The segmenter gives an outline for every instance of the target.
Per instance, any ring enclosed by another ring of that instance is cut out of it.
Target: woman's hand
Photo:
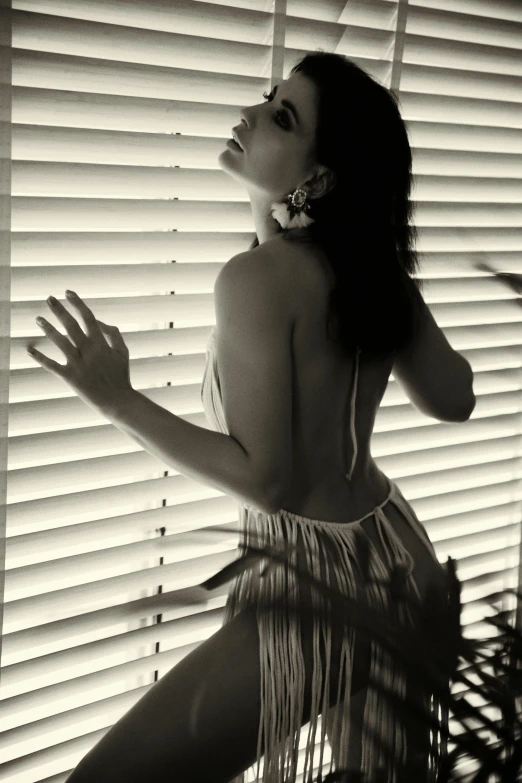
[[[508,272],[499,272],[490,265],[485,262],[478,262],[473,266],[481,271],[486,271],[490,272],[498,278],[505,282],[515,293],[519,295],[522,294],[522,275]]]
[[[81,316],[86,329],[86,334],[76,320],[62,304],[50,296],[47,301],[52,311],[65,327],[68,337],[64,335],[43,318],[39,324],[47,336],[63,353],[67,361],[65,366],[50,359],[32,347],[28,347],[28,351],[45,369],[61,378],[73,388],[77,395],[93,409],[103,414],[113,409],[125,398],[127,394],[134,391],[130,381],[129,362],[129,351],[117,327],[108,325],[96,319],[93,313],[79,297],[71,292],[66,292],[67,298]]]

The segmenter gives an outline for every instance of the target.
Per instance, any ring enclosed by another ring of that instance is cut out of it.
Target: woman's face
[[[315,172],[315,142],[317,107],[316,85],[299,71],[288,79],[280,83],[268,96],[274,98],[240,110],[241,123],[234,127],[243,151],[227,146],[219,156],[218,161],[222,169],[231,176],[244,184],[248,191],[279,200],[307,180]],[[284,104],[287,100],[295,109],[296,117],[290,106]]]

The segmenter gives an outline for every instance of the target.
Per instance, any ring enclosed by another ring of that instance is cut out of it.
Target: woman
[[[378,469],[369,448],[375,418],[392,370],[418,408],[440,420],[465,421],[473,409],[472,374],[466,361],[450,347],[426,308],[412,274],[417,262],[413,248],[414,228],[410,226],[411,154],[406,131],[392,94],[345,57],[316,51],[306,55],[264,103],[242,110],[240,125],[233,131],[241,146],[229,142],[219,158],[220,167],[248,190],[256,232],[252,247],[229,262],[216,283],[216,325],[209,342],[201,398],[213,428],[247,439],[275,465],[273,489],[256,503],[240,502],[241,550],[250,542],[289,547],[291,562],[344,593],[363,599],[405,627],[413,621],[406,608],[371,580],[386,579],[397,564],[408,567],[407,587],[421,608],[428,589],[444,590],[444,571],[422,525],[394,482]],[[335,768],[362,769],[368,783],[376,783],[379,768],[387,770],[386,782],[434,780],[428,765],[429,739],[418,735],[416,723],[401,725],[366,681],[380,670],[398,695],[410,697],[404,672],[354,630],[333,626],[313,590],[282,567],[274,567],[261,579],[255,569],[238,577],[229,594],[223,627],[171,669],[102,739],[70,776],[69,783],[112,781],[243,782],[245,771],[263,758],[262,783],[295,782],[300,728],[310,722],[305,754],[304,781],[316,779],[328,736]],[[260,340],[276,368],[256,353],[255,335],[237,327],[254,310]],[[370,738],[374,727],[391,743],[399,766],[398,772]],[[256,399],[252,377],[258,367],[274,373],[264,387],[266,400]],[[234,345],[250,347],[251,365],[239,367]],[[231,272],[249,282],[242,290],[224,285]],[[360,565],[364,546],[369,556],[368,573]],[[322,734],[315,747],[318,716],[322,716]],[[269,395],[271,386],[285,391]]]

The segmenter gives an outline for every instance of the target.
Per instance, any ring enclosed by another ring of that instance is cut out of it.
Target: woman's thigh
[[[239,613],[173,667],[125,714],[112,726],[102,738],[83,758],[67,779],[67,783],[161,783],[226,783],[256,762],[261,703],[260,692],[259,636],[255,611],[252,607]],[[302,726],[310,720],[313,665],[312,640],[304,637],[303,645],[305,677],[304,706]]]
[[[172,783],[218,783],[228,781],[255,762],[260,711],[259,637],[254,612],[247,611],[237,615],[191,652],[162,677],[131,709],[118,720],[80,762],[67,779],[68,783],[158,783],[165,781]]]
[[[261,703],[259,637],[255,608],[249,608],[239,613],[173,667],[126,713],[112,726],[102,738],[83,758],[67,779],[67,783],[146,783],[226,783],[256,762]],[[303,633],[304,687],[302,726],[310,720],[313,665],[312,623]],[[337,659],[340,652],[340,639],[333,642],[331,668],[332,690],[335,694],[339,667]],[[352,683],[353,693],[362,687],[354,671]],[[321,644],[321,658],[324,667],[324,648]]]

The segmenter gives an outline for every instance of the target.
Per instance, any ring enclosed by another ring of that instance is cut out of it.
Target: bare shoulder
[[[284,332],[287,328],[292,332],[297,322],[309,321],[313,314],[322,312],[322,303],[326,302],[332,282],[330,276],[332,272],[323,250],[316,245],[288,240],[278,235],[260,245],[233,256],[221,269],[214,288],[216,305],[222,313],[228,310],[241,299],[245,307],[262,307],[265,313],[269,308],[274,318],[279,321]]]
[[[285,292],[302,297],[308,292],[313,291],[317,292],[318,287],[325,278],[325,272],[329,266],[326,262],[325,252],[315,244],[284,239],[281,235],[277,235],[249,252],[254,253],[260,250],[258,258],[270,270],[274,281],[280,286],[285,286]]]
[[[336,281],[334,273],[325,251],[321,246],[315,243],[287,240],[280,236],[276,236],[261,246],[271,258],[272,263],[281,276],[279,284],[284,285],[290,301],[295,302],[297,311],[307,320],[312,312],[320,309],[320,303],[327,298]]]
[[[298,297],[300,287],[303,285],[303,268],[299,273],[296,251],[291,242],[276,237],[254,248],[236,254],[221,269],[216,280],[216,294],[218,285],[223,289],[228,282],[231,295],[250,295],[257,292],[258,296],[267,295],[277,308],[278,303],[284,303],[286,309],[291,312],[290,303]]]
[[[214,286],[214,302],[216,317],[216,332],[218,336],[223,333],[240,335],[242,340],[248,331],[250,323],[272,323],[279,332],[280,340],[285,340],[287,333],[291,332],[294,320],[292,310],[288,303],[287,283],[277,266],[272,253],[264,245],[257,248],[239,253],[229,259],[221,268],[216,278]]]

